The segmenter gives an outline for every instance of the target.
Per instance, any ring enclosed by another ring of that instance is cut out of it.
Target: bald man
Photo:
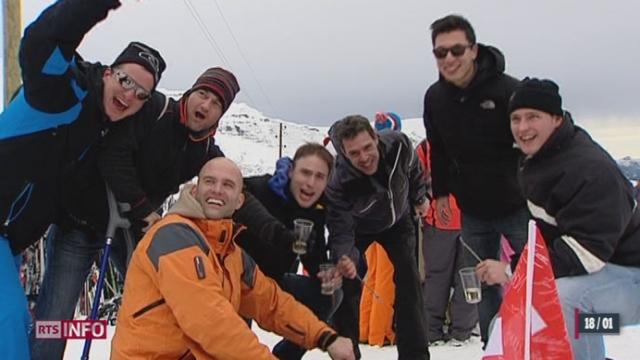
[[[332,359],[354,359],[351,343],[348,339],[337,336],[335,331],[315,317],[312,312],[281,290],[274,281],[262,274],[251,257],[233,241],[242,228],[231,221],[232,215],[244,202],[241,170],[230,159],[216,158],[207,162],[200,171],[197,185],[185,186],[178,201],[170,210],[167,216],[152,227],[143,238],[133,254],[126,279],[124,297],[112,346],[111,359],[184,358],[209,359],[276,359],[244,322],[243,318],[255,319],[262,328],[272,331],[307,349],[318,347],[328,352]]]

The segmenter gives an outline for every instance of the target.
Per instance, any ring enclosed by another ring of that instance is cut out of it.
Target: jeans
[[[98,260],[98,256],[105,243],[105,238],[77,229],[64,230],[53,225],[45,240],[47,255],[43,283],[36,303],[35,320],[72,320],[82,288],[94,262]],[[33,332],[30,340],[31,342],[32,360],[47,359],[62,359],[67,341],[63,339],[35,339]],[[118,239],[114,239],[110,257],[120,272],[124,274],[126,261],[125,246]]]
[[[528,235],[528,224],[529,215],[527,209],[523,208],[503,218],[489,220],[477,219],[462,212],[462,235],[464,242],[474,250],[481,259],[500,259],[500,239],[502,234],[507,239],[516,253],[520,253],[526,244]],[[489,286],[482,284],[482,300],[478,305],[479,322],[482,342],[486,345],[489,335],[489,324],[498,311],[502,301],[501,286],[497,285]],[[465,266],[474,266],[479,262],[465,249]]]
[[[320,291],[320,284],[319,280],[314,278],[287,273],[279,283],[283,290],[294,296],[295,299],[306,306],[319,318],[326,321],[326,318],[331,307],[331,297],[322,295]],[[300,360],[307,350],[287,340],[282,340],[274,346],[273,351],[274,356],[281,360]]]
[[[415,224],[408,213],[403,216],[389,229],[377,234],[356,234],[355,244],[362,255],[373,241],[380,243],[384,248],[394,266],[394,280],[396,287],[394,310],[396,325],[396,335],[398,355],[398,360],[424,360],[430,358],[423,312],[423,302],[416,258],[416,243]],[[350,338],[354,344],[354,350],[357,359],[361,357],[358,346],[359,336],[359,314],[360,294],[362,290],[360,281],[356,279],[343,279],[344,299],[335,316],[335,324],[339,334]]]
[[[640,323],[640,267],[628,267],[607,263],[600,271],[586,275],[560,278],[556,280],[559,299],[561,304],[569,338],[571,342],[575,360],[601,360],[605,358],[605,352],[603,336],[599,334],[580,334],[576,340],[575,331],[575,312],[576,308],[581,313],[620,313],[620,326],[629,325]]]
[[[20,264],[19,260],[20,256],[14,256],[10,248],[8,239],[0,235],[0,287],[1,291],[0,300],[0,353],[3,358],[19,360],[29,360],[28,333],[30,318],[25,293],[19,279],[19,275],[17,270]]]

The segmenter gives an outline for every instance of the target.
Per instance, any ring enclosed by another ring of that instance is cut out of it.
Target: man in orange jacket
[[[206,163],[200,172],[197,185],[185,186],[178,201],[166,217],[157,223],[143,238],[133,254],[126,279],[124,296],[112,345],[111,359],[187,358],[206,359],[275,359],[266,346],[261,344],[241,317],[255,319],[262,328],[270,330],[308,349],[318,347],[328,352],[332,359],[354,359],[352,344],[314,316],[309,310],[280,289],[274,281],[263,275],[254,262],[233,240],[241,230],[230,218],[244,201],[242,175],[239,168],[229,159],[215,158]]]

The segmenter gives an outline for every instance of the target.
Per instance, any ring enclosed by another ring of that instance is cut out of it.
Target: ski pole
[[[482,262],[483,261],[473,249],[463,240],[462,236],[459,236],[458,238],[461,243],[465,248],[478,262]]]
[[[129,220],[121,216],[119,210],[118,205],[113,194],[108,185],[106,185],[106,189],[109,211],[109,220],[106,233],[106,240],[101,261],[99,277],[97,283],[91,312],[89,320],[96,320],[106,273],[112,243],[117,229],[120,228],[127,229],[130,225]],[[84,345],[81,360],[88,360],[92,339],[86,339]]]
[[[105,245],[103,249],[103,254],[101,262],[99,277],[95,292],[91,313],[89,319],[92,320],[96,320],[98,310],[103,286],[105,279],[105,275],[112,242],[112,237],[107,237]],[[91,339],[87,339],[85,342],[81,359],[84,360],[88,360],[88,357],[91,344]]]
[[[376,292],[374,288],[370,287],[364,280],[356,271],[355,277],[365,289],[367,289],[379,303],[384,303],[382,300],[381,296]],[[338,260],[338,264],[343,261],[351,261],[346,255],[342,255],[344,256]]]
[[[326,317],[325,321],[327,322],[331,321],[331,319],[341,304],[343,300],[344,294],[343,290],[339,288],[340,289],[336,289],[332,295],[332,304],[327,316]]]
[[[362,286],[369,291],[378,302],[384,304],[384,302],[380,295],[375,291],[375,289],[368,285],[365,281],[360,275],[356,273],[356,279],[359,280]]]

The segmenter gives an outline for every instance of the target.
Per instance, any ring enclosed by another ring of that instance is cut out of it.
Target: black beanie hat
[[[213,92],[220,98],[223,106],[223,114],[227,110],[233,101],[236,94],[240,91],[239,85],[235,77],[231,72],[219,67],[213,67],[215,68],[210,68],[200,75],[196,81],[188,92],[189,93],[201,88],[204,88]]]
[[[154,76],[154,89],[157,86],[162,74],[166,67],[166,64],[162,57],[158,51],[140,42],[131,42],[118,56],[112,64],[111,67],[126,63],[135,63],[142,66]]]
[[[559,88],[557,84],[550,80],[525,77],[516,87],[509,101],[508,112],[510,114],[514,111],[521,108],[530,108],[542,111],[554,115],[563,116],[562,104],[562,100],[559,94]]]

